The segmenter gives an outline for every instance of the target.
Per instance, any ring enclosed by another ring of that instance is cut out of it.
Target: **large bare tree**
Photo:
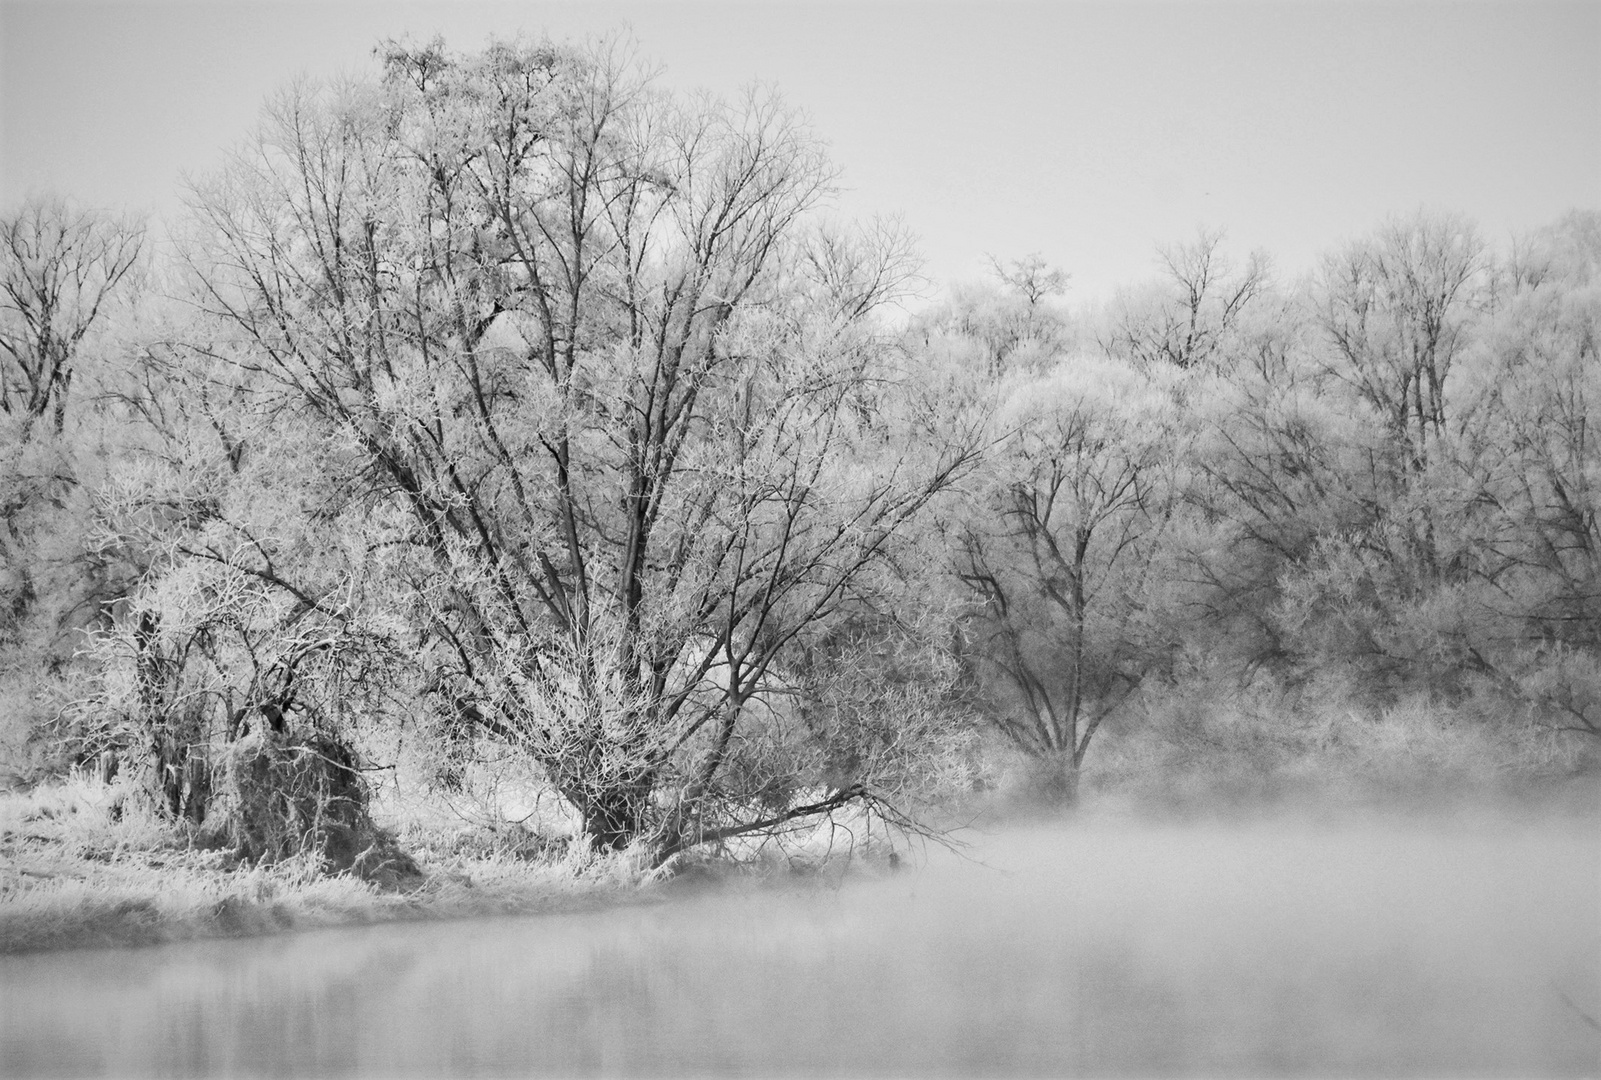
[[[752,727],[784,723],[784,709],[751,707],[779,682],[786,655],[860,597],[872,570],[931,499],[971,465],[973,440],[947,431],[872,315],[904,253],[809,239],[805,220],[829,191],[833,176],[816,139],[779,101],[755,92],[734,103],[660,93],[622,50],[508,42],[458,56],[436,44],[384,48],[382,83],[292,90],[275,103],[256,141],[194,202],[200,226],[189,256],[208,309],[232,337],[204,348],[250,386],[259,407],[311,418],[329,446],[323,480],[341,493],[338,512],[365,514],[369,572],[384,574],[410,624],[427,699],[444,722],[491,734],[531,754],[601,848],[648,839],[657,855],[870,796],[871,777],[758,813],[728,763],[762,742]],[[258,577],[269,572],[258,550],[239,549]]]

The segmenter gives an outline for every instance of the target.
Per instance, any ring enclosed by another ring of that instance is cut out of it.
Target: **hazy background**
[[[0,2],[0,200],[7,211],[31,189],[55,189],[90,203],[173,212],[184,173],[208,172],[253,123],[262,98],[295,74],[369,70],[373,45],[384,36],[441,34],[458,50],[522,30],[571,40],[631,27],[642,53],[663,65],[669,85],[729,92],[760,78],[810,114],[844,172],[846,214],[900,213],[923,240],[928,275],[938,282],[978,275],[986,252],[1009,258],[1035,251],[1075,275],[1070,300],[1095,299],[1150,270],[1153,246],[1191,236],[1198,225],[1227,228],[1232,249],[1266,248],[1290,276],[1391,213],[1435,208],[1468,214],[1493,244],[1601,199],[1601,3],[1153,3],[1099,4],[504,3]]]

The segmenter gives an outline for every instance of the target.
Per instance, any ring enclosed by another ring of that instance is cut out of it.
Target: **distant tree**
[[[840,318],[860,319],[884,306],[908,298],[922,264],[915,240],[900,220],[877,218],[860,230],[831,223],[819,223],[800,243],[801,276],[818,290],[820,301],[832,306]]]
[[[1566,214],[1556,222],[1525,237],[1514,238],[1509,255],[1495,265],[1492,276],[1492,299],[1498,308],[1500,300],[1510,301],[1547,283],[1584,284],[1601,274],[1601,211],[1575,210]]]
[[[1030,309],[1035,309],[1051,297],[1062,295],[1066,292],[1071,275],[1060,269],[1051,267],[1039,253],[1032,253],[1021,259],[1016,259],[1004,264],[994,256],[989,256],[988,261],[995,276],[1022,296]]]
[[[1211,629],[1205,650],[1250,672],[1263,665],[1286,671],[1299,662],[1296,639],[1286,632],[1281,618],[1284,580],[1310,561],[1322,537],[1366,533],[1380,512],[1369,462],[1376,448],[1371,427],[1354,395],[1322,371],[1319,333],[1304,297],[1264,294],[1235,338],[1236,362],[1206,378],[1190,380],[1185,387],[1186,415],[1195,432],[1191,478],[1185,496],[1210,525],[1189,556],[1184,574],[1201,586],[1196,597],[1201,626]]]
[[[1250,304],[1266,289],[1270,273],[1265,255],[1252,252],[1244,267],[1237,269],[1221,251],[1223,232],[1202,230],[1194,242],[1157,249],[1164,276],[1143,291],[1124,291],[1115,299],[1099,343],[1106,353],[1143,366],[1167,364],[1186,369],[1210,363],[1227,353],[1231,337]]]
[[[994,281],[956,285],[942,302],[922,314],[910,327],[910,336],[918,340],[921,352],[933,349],[959,356],[989,379],[996,379],[1020,367],[1039,371],[1050,367],[1071,345],[1072,330],[1066,314],[1050,301],[1065,292],[1070,275],[1049,266],[1038,253],[1005,263],[992,256],[988,259]]]
[[[26,419],[21,431],[25,439],[35,420],[49,416],[56,432],[62,429],[78,349],[116,291],[137,267],[145,235],[142,224],[93,211],[79,211],[60,198],[34,198],[0,222],[0,411]]]
[[[1447,383],[1452,367],[1470,339],[1466,329],[1479,301],[1473,290],[1488,268],[1486,252],[1472,225],[1460,217],[1419,215],[1390,221],[1376,234],[1325,260],[1319,285],[1319,320],[1335,351],[1330,371],[1350,384],[1383,420],[1415,470],[1427,465],[1430,444],[1447,431]]]
[[[1042,767],[1047,795],[1068,804],[1076,798],[1080,769],[1097,730],[1147,677],[1161,670],[1172,643],[1162,624],[1178,497],[1177,470],[1180,454],[1171,396],[1129,370],[1068,363],[1043,376],[1013,382],[1001,421],[1010,431],[985,475],[987,484],[952,532],[955,573],[975,600],[962,651],[986,714],[997,729]]]
[[[1572,724],[1585,694],[1518,689],[1562,671],[1575,678],[1597,642],[1586,452],[1586,356],[1593,351],[1593,288],[1588,284],[1582,227],[1519,246],[1510,265],[1494,266],[1467,221],[1422,216],[1393,222],[1330,260],[1298,309],[1287,349],[1254,354],[1268,362],[1236,367],[1190,400],[1204,424],[1194,493],[1215,523],[1218,539],[1195,562],[1195,575],[1211,584],[1208,609],[1252,665],[1267,664],[1291,679],[1340,670],[1378,700],[1421,690],[1451,698],[1487,690],[1516,703],[1565,700]]]
[[[1464,565],[1464,591],[1475,622],[1486,628],[1468,662],[1537,707],[1556,726],[1601,737],[1601,488],[1601,459],[1589,423],[1591,405],[1601,407],[1601,214],[1572,214],[1521,244],[1496,276],[1504,286],[1492,317],[1483,320],[1459,364],[1460,429],[1453,442],[1451,485],[1465,506],[1464,525],[1451,531],[1465,535],[1474,557]]]

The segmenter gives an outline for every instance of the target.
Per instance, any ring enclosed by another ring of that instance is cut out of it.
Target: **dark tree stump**
[[[369,815],[367,791],[350,748],[327,736],[293,737],[269,731],[252,733],[229,747],[223,759],[222,813],[229,843],[239,857],[253,862],[269,864],[314,851],[325,873],[351,873],[394,889],[421,880],[421,871],[390,834],[376,826]]]

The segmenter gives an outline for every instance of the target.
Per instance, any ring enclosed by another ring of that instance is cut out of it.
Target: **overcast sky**
[[[939,280],[978,277],[986,252],[1009,258],[1036,251],[1074,275],[1074,297],[1091,300],[1151,272],[1154,247],[1211,226],[1227,229],[1230,249],[1265,248],[1289,274],[1308,268],[1317,254],[1373,229],[1387,214],[1430,208],[1468,213],[1494,241],[1550,221],[1572,207],[1601,208],[1601,3],[990,3],[984,4],[592,3],[122,2],[0,2],[0,199],[8,209],[32,189],[56,189],[88,203],[175,213],[182,174],[206,173],[251,127],[264,96],[296,75],[373,71],[372,46],[384,36],[441,34],[458,49],[521,30],[570,40],[630,27],[643,53],[661,65],[668,85],[732,92],[753,79],[772,83],[809,114],[845,174],[845,214],[899,213],[922,241],[930,275]]]

